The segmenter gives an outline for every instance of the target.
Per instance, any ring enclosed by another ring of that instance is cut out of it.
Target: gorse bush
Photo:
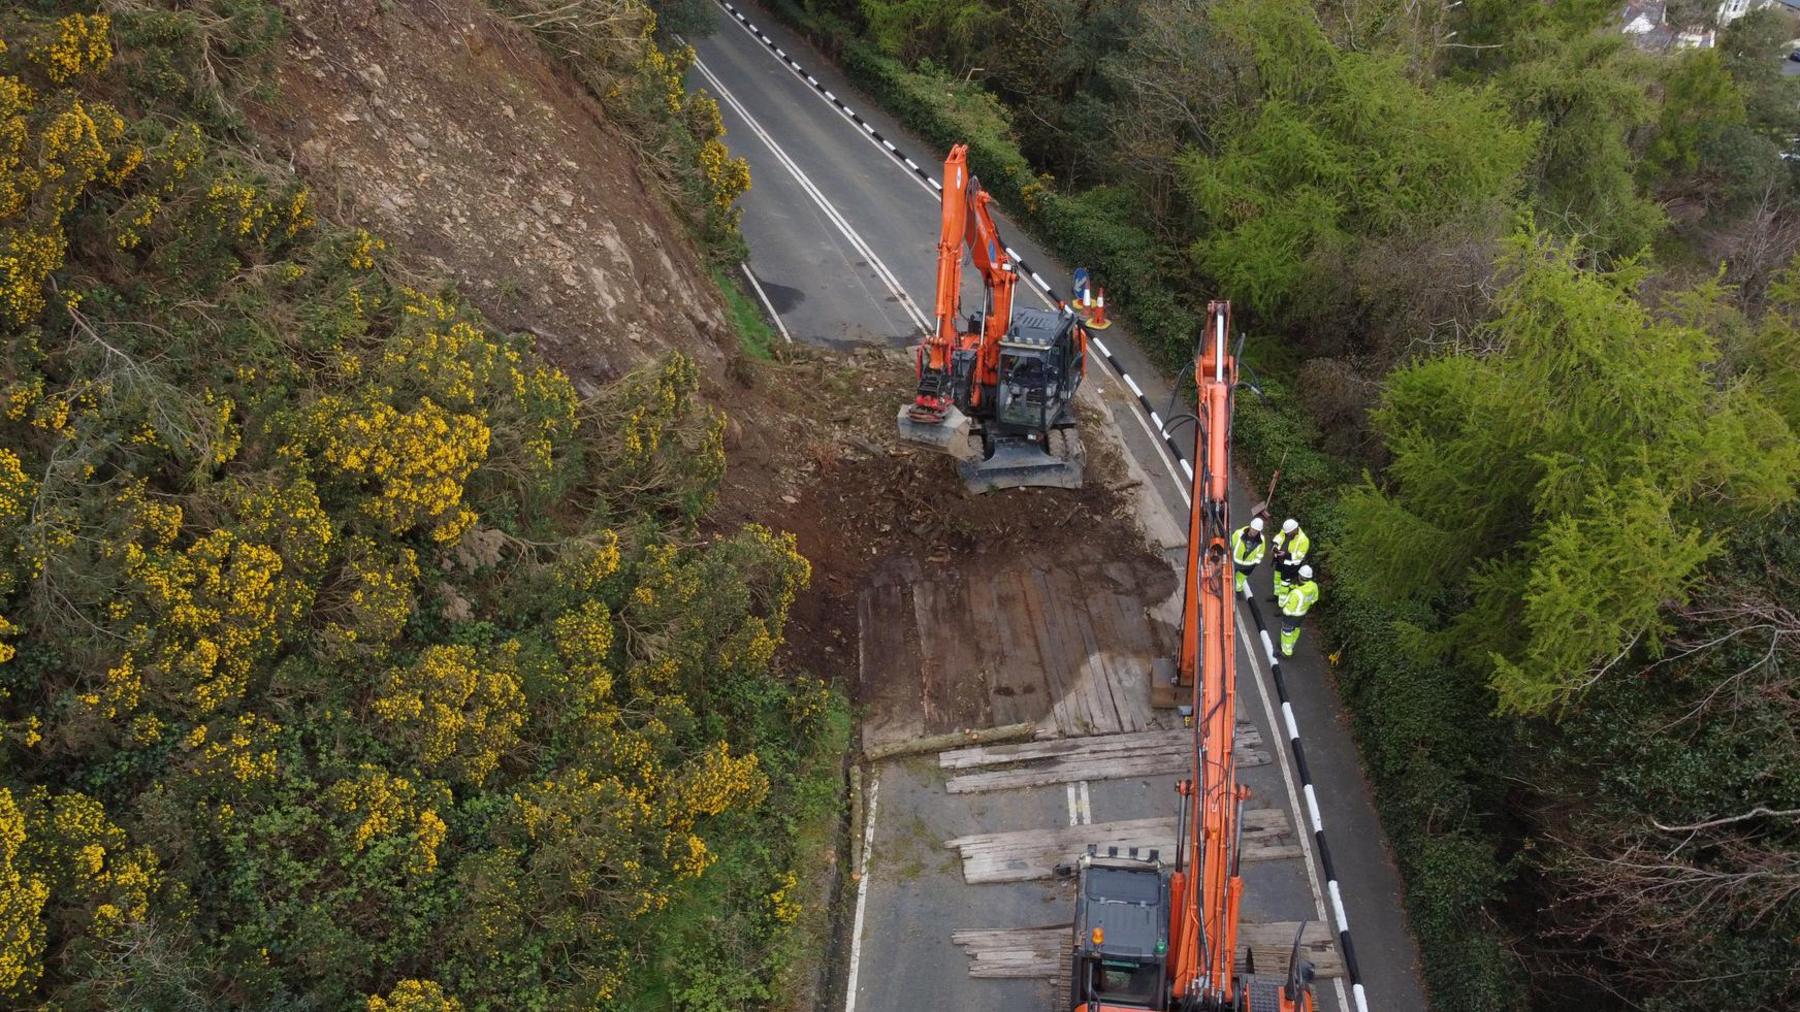
[[[673,189],[701,237],[714,249],[728,254],[742,243],[736,231],[740,213],[734,203],[751,184],[747,161],[731,155],[723,141],[724,129],[716,100],[705,94],[690,94],[682,81],[695,56],[690,45],[667,48],[669,31],[696,30],[702,13],[687,3],[648,5],[642,0],[576,0],[573,4],[551,0],[489,0],[496,10],[527,28],[581,80],[611,114],[632,127],[640,141],[639,156]],[[659,8],[674,19],[659,34]]]
[[[723,419],[698,401],[695,365],[677,354],[584,400],[523,338],[497,334],[452,291],[424,292],[393,282],[379,237],[320,225],[307,189],[236,152],[219,133],[230,90],[197,99],[188,60],[211,34],[279,23],[271,11],[234,3],[230,16],[190,9],[0,14],[0,750],[0,1001],[67,1008],[309,1006],[409,1009],[582,1007],[624,1001],[652,985],[654,923],[714,879],[763,897],[734,916],[736,954],[759,987],[779,972],[796,865],[785,820],[841,748],[841,710],[818,683],[774,670],[787,610],[811,574],[790,537],[755,526],[704,540],[695,531],[724,471]],[[147,72],[168,86],[147,93],[134,85]]]

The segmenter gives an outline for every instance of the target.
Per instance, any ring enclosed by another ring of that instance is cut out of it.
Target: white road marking
[[[849,973],[847,981],[845,1012],[854,1012],[856,1004],[862,935],[864,926],[869,878],[868,866],[874,840],[878,802],[879,772],[872,770],[868,794],[868,802],[853,928]]]
[[[788,343],[793,343],[792,337],[778,313],[757,279],[746,263],[741,262],[740,266],[743,272],[781,334]]]
[[[887,266],[787,153],[712,72],[703,60],[696,58],[694,65],[716,91],[746,123],[839,231],[868,262],[871,268],[922,332],[929,331],[927,320]]]
[[[1065,785],[1068,810],[1069,825],[1072,827],[1080,825],[1078,796],[1075,783],[1070,782]]]
[[[813,87],[809,90],[842,118],[855,125],[835,95],[828,89],[821,89],[817,80],[785,62],[781,63],[797,77],[804,80]],[[935,199],[937,195],[927,184],[928,180],[912,175],[913,181],[927,190]],[[754,39],[757,34],[739,19],[733,21]],[[919,166],[908,159],[906,164],[916,171],[920,171]],[[879,145],[871,135],[860,134],[872,143]]]
[[[1176,464],[1191,482],[1195,471],[1188,461],[1173,454],[1159,433],[1151,430],[1140,402],[1133,402],[1131,413],[1150,439],[1158,459],[1168,473],[1178,494],[1186,507],[1191,509],[1192,498],[1187,486],[1176,472]],[[1309,887],[1314,895],[1318,916],[1322,922],[1327,914],[1312,842],[1309,837],[1303,837],[1302,846]],[[1289,796],[1290,808],[1297,819],[1301,813],[1288,750],[1275,749]],[[1276,726],[1274,710],[1261,671],[1252,651],[1245,651],[1251,659],[1255,683],[1271,727]],[[1141,396],[1129,374],[1113,369],[1103,370],[1114,379],[1115,384],[1126,387]],[[1344,980],[1339,977],[1335,982],[1340,1008],[1349,1008],[1349,998]],[[915,175],[911,177],[922,186],[930,185],[926,192],[937,198],[942,186],[936,179],[922,179]],[[1366,1011],[1367,1007],[1362,985],[1357,984],[1357,1008]],[[851,980],[855,980],[859,950],[853,940]],[[1249,638],[1242,616],[1234,609],[1234,614],[1241,636]],[[828,104],[843,115],[835,96],[827,89],[823,95],[831,100]],[[1048,308],[1055,308],[1056,304],[1043,290],[1038,295]],[[1105,355],[1111,357],[1104,344],[1097,338],[1089,338]],[[861,902],[859,893],[858,925],[861,919]],[[918,170],[917,164],[907,159],[908,166]],[[798,77],[805,77],[797,69],[790,69]],[[756,34],[740,23],[748,34]],[[843,118],[856,125],[847,115]],[[1012,259],[1019,260],[1009,249]],[[1041,286],[1043,281],[1034,275]],[[870,142],[877,143],[871,135]],[[921,321],[921,329],[927,329]]]
[[[1301,839],[1302,855],[1307,871],[1307,882],[1314,897],[1317,917],[1323,923],[1327,916],[1324,894],[1319,884],[1320,876],[1315,857],[1312,835],[1297,831],[1295,835]],[[1290,756],[1290,750],[1278,747],[1270,750],[1276,755],[1297,829],[1301,813],[1301,806]],[[1245,655],[1251,663],[1254,684],[1271,728],[1277,727],[1274,709],[1261,667],[1257,662],[1254,651],[1246,646]],[[1234,607],[1233,612],[1239,635],[1245,642],[1251,639],[1240,609]],[[1341,977],[1335,981],[1339,1007],[1346,1010],[1350,1005],[1344,982]],[[1307,792],[1311,794],[1311,785],[1307,785]],[[1359,1008],[1366,1010],[1366,1006],[1359,1003]]]
[[[1091,800],[1088,781],[1084,780],[1079,782],[1078,790],[1080,815],[1082,824],[1087,825],[1092,824],[1093,820],[1091,806]]]

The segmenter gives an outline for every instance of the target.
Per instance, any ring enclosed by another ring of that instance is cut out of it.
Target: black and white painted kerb
[[[1302,784],[1313,839],[1319,855],[1336,924],[1339,945],[1357,1012],[1368,1012],[1369,1007],[1353,949],[1341,891],[1327,845],[1321,814],[1288,692],[1281,673],[1280,662],[1263,617],[1253,597],[1246,595],[1246,603],[1269,661],[1290,746]],[[714,1],[798,78],[835,107],[894,160],[934,194],[942,192],[942,184],[806,70],[728,0]],[[1135,398],[1151,428],[1191,483],[1195,473],[1159,412],[1101,338],[1090,336],[1088,343]],[[1049,302],[1061,306],[1067,300],[1009,246],[1004,252]],[[1192,495],[1187,488],[1177,486],[1182,498],[1191,505]]]
[[[1280,658],[1253,592],[1247,585],[1242,595],[1258,634],[1270,667],[1291,751],[1302,787],[1321,867],[1334,914],[1340,948],[1358,1012],[1367,1012],[1367,1001],[1352,943],[1347,915],[1343,904],[1340,887],[1325,835],[1316,794],[1289,694],[1282,673]]]

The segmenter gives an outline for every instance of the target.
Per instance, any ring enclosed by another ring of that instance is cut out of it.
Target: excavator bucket
[[[962,412],[953,406],[949,407],[942,420],[935,422],[921,421],[914,418],[915,405],[909,402],[901,406],[896,418],[899,437],[901,441],[961,457],[969,456],[970,421]]]
[[[995,440],[992,454],[985,459],[967,459],[959,461],[958,467],[968,489],[976,494],[1015,487],[1046,487],[1078,489],[1082,486],[1085,458],[1084,446],[1073,428],[1050,431],[1048,444],[1022,437],[1003,437]]]

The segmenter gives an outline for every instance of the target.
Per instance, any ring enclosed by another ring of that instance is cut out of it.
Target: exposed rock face
[[[280,98],[254,111],[256,131],[313,184],[327,213],[393,238],[423,270],[453,280],[498,326],[534,331],[545,354],[588,388],[672,347],[716,364],[732,340],[719,297],[692,243],[651,180],[639,173],[632,142],[579,86],[553,69],[532,38],[471,0],[301,0],[287,8],[293,30],[279,72]]]

